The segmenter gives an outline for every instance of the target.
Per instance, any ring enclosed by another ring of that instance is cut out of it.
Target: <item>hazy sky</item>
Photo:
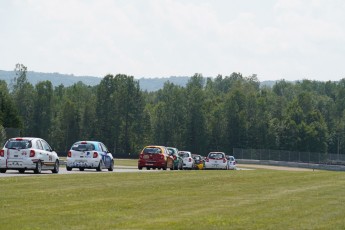
[[[75,75],[104,76],[109,73],[114,74],[123,73],[137,78],[146,77],[190,76],[200,72],[204,77],[221,75],[226,76],[236,71],[246,76],[257,74],[260,81],[267,80],[300,80],[305,79],[325,81],[345,79],[345,0],[339,0],[0,0],[0,70],[13,70],[16,63],[21,63],[28,67],[28,71],[49,72],[56,72]]]

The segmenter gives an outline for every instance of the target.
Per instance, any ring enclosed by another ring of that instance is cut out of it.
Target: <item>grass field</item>
[[[80,175],[44,175],[28,177],[12,177],[0,178],[0,229],[345,229],[345,174],[341,172],[315,171],[301,172],[266,170],[213,171],[164,171],[152,173],[91,173]]]

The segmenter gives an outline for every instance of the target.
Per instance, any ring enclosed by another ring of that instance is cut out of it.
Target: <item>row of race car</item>
[[[60,160],[58,155],[50,146],[46,141],[40,138],[30,137],[18,137],[16,138],[12,138],[8,140],[0,151],[0,173],[6,173],[7,170],[17,170],[21,173],[23,173],[27,170],[32,170],[38,174],[43,170],[50,170],[54,173],[59,173]],[[114,168],[114,159],[111,153],[102,142],[94,141],[78,141],[73,144],[67,154],[66,163],[66,167],[67,171],[71,171],[74,168],[78,168],[81,172],[86,168],[95,169],[100,172],[105,168],[112,172]]]
[[[229,169],[236,170],[236,161],[234,157],[226,155],[224,152],[210,152],[206,158],[200,155],[193,154],[189,151],[180,151],[174,147],[169,147],[153,145],[144,147],[139,156],[138,165],[138,169],[141,170],[145,167],[147,170],[154,169],[161,169],[166,170],[168,167],[170,170],[185,169]]]
[[[7,170],[18,170],[20,174],[28,170],[32,170],[38,174],[45,170],[50,170],[54,173],[59,173],[60,160],[58,155],[50,146],[46,141],[40,138],[32,137],[16,137],[8,140],[0,151],[0,173],[6,173]],[[227,156],[222,152],[210,152],[206,158],[199,155],[194,155],[187,151],[178,151],[177,148],[161,146],[151,145],[143,148],[139,156],[138,163],[138,169],[140,170],[145,166],[147,170],[154,169],[161,169],[166,170],[168,167],[172,170],[181,169],[236,169],[236,162],[233,156]],[[77,141],[71,147],[67,154],[66,163],[66,170],[71,171],[74,167],[84,172],[84,169],[94,169],[100,171],[107,168],[109,172],[114,170],[114,159],[112,154],[102,142],[96,141]]]

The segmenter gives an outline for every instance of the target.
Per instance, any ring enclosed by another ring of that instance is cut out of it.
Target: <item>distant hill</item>
[[[80,81],[87,85],[93,86],[97,85],[101,82],[102,78],[98,77],[88,76],[77,76],[65,74],[55,73],[44,73],[31,71],[27,71],[27,78],[30,83],[34,85],[41,81],[49,80],[54,87],[62,84],[66,87],[70,86]],[[190,78],[188,77],[171,77],[169,78],[143,78],[137,79],[142,90],[152,91],[156,91],[163,88],[165,82],[169,81],[176,85],[185,86]],[[0,70],[0,80],[5,80],[9,86],[11,82],[16,76],[14,71],[6,71]]]
[[[97,85],[101,82],[102,78],[101,77],[87,76],[76,76],[67,74],[53,73],[44,73],[31,71],[27,71],[27,76],[28,80],[31,84],[35,85],[39,82],[49,80],[54,87],[62,84],[66,87],[70,86],[80,81],[87,85],[93,86]],[[183,76],[175,77],[177,76],[172,76],[168,78],[143,78],[137,79],[142,90],[151,92],[156,91],[163,88],[164,83],[168,81],[176,85],[183,86],[187,84],[190,77]],[[11,82],[15,77],[15,71],[8,71],[0,70],[0,80],[5,80],[9,86]],[[262,87],[264,85],[270,87],[274,85],[275,81],[265,81],[261,83]]]
[[[77,76],[65,74],[55,73],[45,73],[30,71],[28,71],[27,74],[28,81],[32,84],[35,85],[39,82],[48,80],[52,82],[53,86],[57,86],[62,84],[67,87],[72,85],[77,82],[80,81],[87,85],[94,86],[99,84],[101,80],[102,79],[98,77],[86,76]],[[6,71],[0,70],[0,80],[4,80],[9,84],[15,77],[16,76],[14,71]]]

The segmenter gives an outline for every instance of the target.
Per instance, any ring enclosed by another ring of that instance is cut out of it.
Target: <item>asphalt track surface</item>
[[[8,169],[6,173],[0,173],[0,178],[7,177],[31,176],[39,176],[56,175],[75,174],[96,173],[126,173],[130,172],[135,173],[149,173],[162,172],[165,170],[146,170],[145,168],[142,170],[138,170],[138,168],[134,166],[115,166],[114,171],[109,171],[106,169],[104,169],[100,172],[96,171],[96,169],[85,169],[84,171],[80,171],[76,168],[71,171],[67,171],[65,167],[61,166],[58,174],[53,174],[50,170],[44,171],[43,170],[41,174],[36,174],[31,170],[26,171],[22,174],[17,171],[19,170],[9,170]],[[238,170],[250,170],[252,169],[238,168]],[[165,171],[170,171],[169,169]]]

